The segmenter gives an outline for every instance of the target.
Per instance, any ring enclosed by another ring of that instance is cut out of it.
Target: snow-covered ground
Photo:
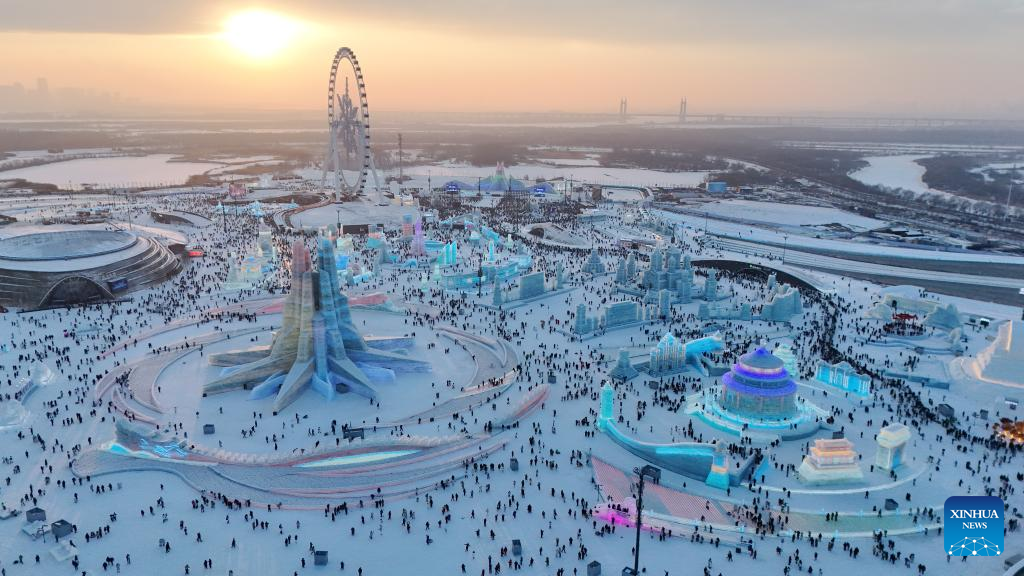
[[[640,169],[613,168],[589,165],[585,166],[559,167],[543,164],[519,164],[506,167],[506,174],[514,178],[528,180],[562,178],[571,178],[575,181],[601,185],[648,186],[695,186],[701,183],[708,173],[704,171],[680,172],[668,172]],[[404,174],[425,183],[428,175],[436,185],[451,179],[468,179],[483,178],[494,174],[494,167],[481,167],[449,162],[439,164],[404,167]]]
[[[72,521],[78,566],[50,555],[55,542],[23,534],[24,515],[0,521],[0,564],[7,574],[296,574],[553,575],[584,574],[593,559],[610,575],[631,564],[634,533],[624,525],[612,529],[589,513],[606,497],[595,486],[591,455],[627,472],[645,463],[595,429],[599,389],[621,348],[640,361],[668,330],[687,340],[717,329],[727,350],[709,359],[722,368],[758,345],[791,344],[799,361],[800,394],[836,418],[814,438],[827,438],[840,429],[853,443],[866,480],[825,487],[804,485],[795,475],[811,438],[762,446],[767,462],[752,485],[734,486],[726,492],[665,470],[661,484],[708,505],[685,511],[695,523],[713,507],[745,505],[753,516],[737,514],[722,526],[683,529],[666,538],[646,531],[640,540],[643,573],[660,576],[768,574],[847,576],[870,571],[886,574],[964,575],[967,565],[947,557],[931,516],[950,495],[1000,494],[1012,510],[1024,508],[1020,488],[1021,456],[950,435],[921,408],[948,402],[956,410],[958,430],[986,439],[999,416],[1016,416],[1003,401],[1017,390],[956,386],[944,390],[876,382],[874,399],[862,404],[812,381],[824,344],[871,370],[909,371],[941,380],[951,354],[916,351],[913,338],[901,344],[865,313],[879,298],[879,286],[833,273],[812,273],[828,296],[804,295],[804,310],[788,324],[698,319],[701,302],[676,303],[669,316],[582,340],[571,336],[578,304],[592,314],[608,303],[636,298],[614,283],[619,239],[655,237],[643,220],[650,216],[687,224],[676,237],[677,248],[694,259],[724,257],[773,266],[776,260],[706,245],[702,230],[754,239],[780,240],[781,233],[751,226],[639,209],[635,203],[607,205],[609,220],[593,224],[561,223],[576,245],[597,247],[609,274],[593,277],[581,271],[586,251],[535,244],[528,234],[518,239],[552,283],[557,266],[564,266],[565,290],[518,307],[494,310],[492,285],[464,294],[440,289],[430,267],[408,271],[378,263],[377,254],[357,238],[349,262],[374,273],[370,281],[345,290],[351,299],[381,292],[402,312],[352,309],[356,329],[368,335],[417,335],[409,356],[428,360],[434,372],[399,376],[380,385],[379,405],[349,393],[328,402],[311,390],[278,415],[271,412],[272,399],[252,400],[244,389],[203,398],[202,385],[221,372],[209,364],[209,354],[269,344],[282,323],[279,301],[287,284],[288,244],[302,236],[279,230],[272,236],[280,258],[262,286],[249,293],[223,290],[229,262],[254,249],[256,223],[245,216],[219,221],[203,196],[172,195],[138,198],[137,217],[156,207],[201,213],[221,224],[202,228],[163,227],[205,247],[207,256],[192,260],[178,278],[130,295],[124,302],[0,316],[0,392],[7,395],[37,359],[50,365],[60,380],[26,398],[30,422],[1,432],[6,482],[0,486],[0,498],[7,508],[44,507],[50,518]],[[114,439],[114,424],[124,408],[191,444],[240,456],[293,457],[326,447],[359,448],[400,439],[455,438],[480,444],[479,453],[454,451],[390,469],[361,462],[357,474],[342,468],[315,470],[307,491],[269,492],[266,478],[299,475],[302,470],[277,466],[233,468],[236,482],[198,462],[167,472],[137,470],[79,478],[70,467]],[[615,387],[620,430],[643,442],[718,441],[740,452],[756,446],[688,414],[685,407],[721,381],[692,370],[671,378],[640,377]],[[444,325],[507,344],[520,368],[509,387],[480,404],[432,419],[413,416],[463,397],[463,387],[495,371],[495,360],[442,334]],[[312,228],[350,221],[386,223],[393,252],[406,257],[409,244],[396,238],[398,222],[414,207],[363,203],[308,212]],[[914,429],[905,466],[893,476],[872,467],[878,428],[896,420]],[[1019,316],[1016,308],[929,295],[937,301],[988,314],[994,326],[963,330],[964,354],[975,355],[989,344],[998,323]],[[731,205],[758,221],[814,222],[853,217],[816,207],[769,206],[752,202]],[[768,295],[764,280],[722,273],[718,281],[723,304],[760,306]],[[459,243],[460,262],[436,273],[475,272],[487,247],[470,243],[467,232],[427,227],[427,239]],[[913,534],[883,536],[878,550],[866,535],[886,497],[896,500]],[[553,374],[549,396],[503,430],[491,425]],[[900,255],[899,249],[790,235],[787,242]],[[969,569],[980,576],[1001,574],[1000,558],[971,558]],[[346,442],[332,428],[345,424],[367,427],[365,441]],[[946,332],[929,328],[919,341],[932,348],[949,340]],[[1007,554],[1024,549],[1024,535],[1018,530],[1006,534]],[[757,533],[751,517],[774,517],[779,529]],[[328,566],[314,569],[312,548],[329,551]],[[126,384],[103,382],[132,367]],[[988,255],[950,255],[952,268],[959,262]],[[351,494],[324,496],[318,490],[341,487]],[[693,286],[699,295],[706,270],[698,269]],[[646,270],[647,248],[639,254],[638,271]],[[510,552],[514,539],[522,543],[521,557]],[[217,424],[214,434],[203,434],[203,423]],[[511,175],[535,177],[534,166]],[[400,430],[389,425],[408,416]]]
[[[779,226],[819,226],[829,224],[839,224],[857,229],[872,229],[882,226],[886,222],[828,207],[773,203],[747,200],[726,200],[703,204],[700,209],[709,214],[737,218]]]
[[[549,164],[557,166],[600,166],[600,160],[596,158],[542,158],[539,161],[545,164]]]
[[[893,155],[891,156],[871,156],[862,158],[870,164],[849,174],[851,178],[868,185],[885,187],[891,189],[901,189],[923,194],[945,194],[933,189],[923,182],[922,178],[927,170],[915,161],[931,157],[927,155]]]
[[[981,174],[987,183],[994,180],[992,173],[996,172],[1010,176],[1015,182],[1019,183],[1024,182],[1024,160],[1017,162],[1000,162],[990,163],[971,169],[971,172]]]
[[[106,158],[91,158],[71,160],[5,171],[0,172],[0,179],[24,179],[28,181],[56,185],[64,189],[79,190],[88,184],[103,187],[182,184],[190,177],[220,166],[219,164],[192,162],[171,162],[175,155],[169,154],[155,154],[144,156],[130,156]]]

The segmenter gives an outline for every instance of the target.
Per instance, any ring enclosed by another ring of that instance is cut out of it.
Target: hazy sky
[[[353,47],[363,64],[371,110],[452,111],[617,111],[619,97],[628,97],[631,112],[674,112],[685,94],[692,112],[831,112],[1024,116],[1024,0],[514,0],[300,0],[250,3],[222,0],[0,0],[0,84],[34,84],[36,77],[47,77],[51,86],[75,86],[109,91],[174,108],[213,107],[312,109],[323,106],[327,74],[334,51],[341,45]],[[270,11],[288,20],[281,27],[292,32],[279,51],[267,58],[250,57],[222,37],[225,21],[246,10]]]

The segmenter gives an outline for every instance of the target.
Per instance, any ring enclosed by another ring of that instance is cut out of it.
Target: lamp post
[[[1017,172],[1017,166],[1015,163],[1010,173],[1007,198],[1006,203],[1006,209],[1004,215],[1004,220],[1008,219],[1010,214],[1011,202],[1012,194],[1013,192],[1014,178]]]
[[[655,466],[647,464],[640,468],[634,468],[633,472],[639,476],[637,507],[636,530],[634,553],[634,563],[631,572],[627,572],[628,568],[622,572],[624,575],[637,576],[639,573],[639,555],[640,537],[642,521],[642,508],[645,479],[648,478],[656,484],[660,483],[661,470]]]
[[[788,247],[788,235],[784,235],[784,249],[782,259],[782,264],[785,265],[786,255]]]

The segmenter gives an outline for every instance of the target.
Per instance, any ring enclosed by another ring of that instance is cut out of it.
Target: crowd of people
[[[315,550],[331,549],[332,567],[345,574],[386,574],[388,564],[417,566],[419,574],[583,574],[593,558],[625,560],[635,549],[628,531],[594,518],[593,508],[603,497],[587,469],[593,449],[618,450],[595,432],[600,389],[620,347],[640,356],[669,330],[683,341],[704,336],[707,327],[690,307],[676,307],[671,315],[622,332],[584,340],[571,333],[577,304],[592,310],[627,297],[609,277],[592,277],[582,271],[589,249],[554,246],[506,225],[496,212],[479,218],[527,247],[536,269],[552,278],[561,265],[569,291],[523,306],[492,306],[487,295],[454,292],[421,282],[422,272],[377,264],[364,239],[356,239],[351,259],[376,272],[358,291],[381,292],[409,309],[406,320],[411,333],[447,325],[510,342],[519,353],[518,389],[549,381],[555,389],[543,408],[503,434],[503,454],[515,455],[523,468],[516,472],[496,457],[469,461],[430,490],[392,499],[377,498],[311,503],[308,509],[238,499],[211,486],[182,486],[176,478],[126,474],[116,478],[76,477],[70,463],[112,437],[114,422],[134,415],[95,389],[105,376],[141,356],[202,346],[194,336],[150,338],[168,325],[189,325],[229,335],[257,322],[255,314],[231,308],[249,299],[288,292],[290,243],[303,239],[315,253],[315,233],[280,229],[273,232],[279,258],[271,274],[249,290],[222,291],[231,264],[254,245],[258,223],[253,217],[215,214],[209,197],[185,194],[156,200],[156,206],[207,215],[215,225],[189,230],[191,242],[203,246],[206,256],[193,259],[176,278],[115,302],[0,316],[7,351],[0,362],[6,399],[36,361],[52,365],[63,381],[27,402],[37,417],[24,429],[6,432],[4,508],[41,506],[72,521],[75,573],[134,573],[205,574],[302,573],[312,567]],[[642,543],[641,566],[668,575],[733,573],[728,566],[747,560],[785,574],[835,574],[869,550],[879,563],[925,574],[919,546],[880,532],[859,541],[838,539],[832,534],[789,529],[791,507],[821,506],[821,520],[838,525],[857,510],[848,498],[834,505],[795,490],[768,491],[768,485],[791,478],[798,463],[776,443],[760,444],[714,431],[683,413],[687,404],[716,383],[714,378],[683,373],[617,384],[616,399],[622,429],[653,442],[722,441],[733,456],[763,458],[772,478],[752,476],[725,495],[737,506],[733,519],[749,528],[742,546],[733,545],[722,530],[700,525],[673,534],[651,531]],[[726,347],[709,359],[723,367],[770,336],[788,339],[807,378],[815,360],[846,361],[875,380],[875,395],[868,404],[828,403],[831,428],[862,439],[887,422],[904,422],[913,428],[917,476],[902,488],[915,523],[934,523],[941,514],[942,475],[956,474],[961,493],[997,495],[1012,505],[1008,530],[1019,530],[1020,447],[980,432],[966,412],[958,421],[941,417],[919,388],[885,375],[887,367],[915,368],[921,355],[904,348],[881,354],[864,346],[879,335],[879,325],[863,316],[865,303],[848,296],[856,289],[852,282],[831,294],[805,290],[802,320],[785,330],[759,322],[718,322]],[[329,411],[280,415],[281,430],[266,428],[262,409],[253,407],[251,424],[237,431],[253,452],[275,451],[284,436],[310,449],[338,439],[350,417]],[[629,249],[613,243],[600,226],[562,217],[566,230],[593,245],[609,267]],[[472,411],[442,422],[379,428],[382,435],[427,434],[456,428],[467,435],[485,431]],[[487,247],[469,247],[466,231],[429,224],[426,229],[433,239],[467,246],[463,262],[448,272],[474,270]],[[719,277],[734,298],[753,298],[764,291],[764,280],[724,270]],[[40,554],[10,556],[4,548],[0,575],[39,573]],[[720,255],[693,231],[662,240],[695,257]],[[439,375],[434,387],[459,395],[468,375]],[[160,428],[178,435],[188,431],[183,414],[161,414]],[[159,533],[159,556],[122,543],[154,540]],[[115,380],[114,387],[130,399],[129,371]],[[683,477],[674,484],[692,490],[705,489]],[[621,208],[613,225],[630,227]],[[174,390],[160,389],[163,400],[174,403]],[[391,243],[400,248],[396,230],[389,230]],[[436,565],[407,560],[429,556]],[[430,345],[430,355],[450,352]],[[940,488],[917,492],[934,481]]]

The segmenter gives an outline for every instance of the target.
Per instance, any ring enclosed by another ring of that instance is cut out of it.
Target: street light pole
[[[787,253],[788,245],[788,235],[784,235],[784,248],[782,260],[782,264],[785,265],[786,253]]]
[[[132,205],[131,198],[127,189],[125,191],[126,200],[129,228],[130,232],[133,228],[132,221]]]
[[[639,476],[635,543],[634,552],[634,561],[631,576],[637,576],[639,573],[639,555],[640,537],[642,521],[642,515],[643,495],[646,477],[650,477],[653,482],[657,484],[660,480],[661,469],[648,464],[640,468],[634,468],[634,473]]]
[[[1006,208],[1004,216],[1004,220],[1009,218],[1014,181],[1014,177],[1016,176],[1017,168],[1016,163],[1010,173],[1007,198],[1006,204]]]
[[[644,484],[644,476],[640,472],[639,488],[638,492],[636,530],[635,538],[634,555],[633,574],[634,576],[639,574],[639,551],[642,520],[642,511]]]

